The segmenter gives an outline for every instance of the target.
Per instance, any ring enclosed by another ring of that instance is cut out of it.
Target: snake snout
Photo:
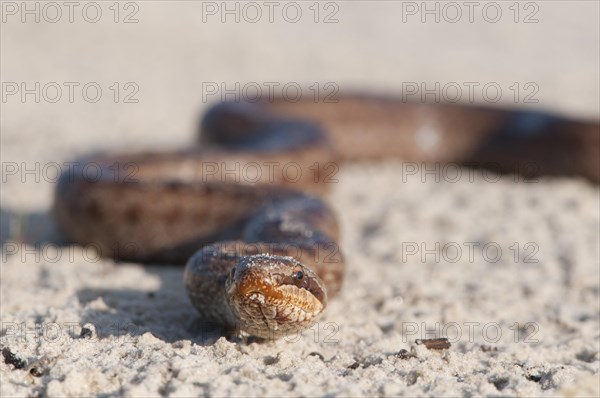
[[[252,262],[252,258],[258,256],[246,256],[232,268],[229,274],[226,285],[227,292],[230,296],[241,297],[247,297],[256,294],[262,294],[271,287],[271,283],[264,268],[258,267]]]
[[[230,307],[242,324],[242,328],[257,336],[266,337],[279,336],[297,332],[311,326],[319,318],[326,306],[327,297],[323,283],[314,272],[290,257],[263,254],[243,257],[230,272],[227,282],[227,294]]]

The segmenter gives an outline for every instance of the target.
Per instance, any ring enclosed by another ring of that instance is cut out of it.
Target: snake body
[[[184,282],[192,303],[205,319],[240,328],[258,337],[276,338],[305,329],[317,321],[343,282],[345,262],[338,245],[337,217],[323,199],[329,187],[322,167],[344,161],[394,157],[415,162],[455,162],[469,166],[492,168],[501,172],[519,172],[531,177],[539,175],[580,175],[598,183],[600,179],[600,132],[597,122],[579,122],[541,113],[434,104],[411,104],[392,98],[348,94],[334,103],[316,103],[307,99],[292,103],[285,100],[220,103],[210,109],[201,122],[200,146],[176,152],[112,155],[94,155],[79,160],[71,173],[61,176],[56,192],[54,213],[62,230],[73,242],[95,245],[102,255],[130,261],[185,264]],[[274,167],[294,166],[294,174],[273,172]],[[251,165],[252,176],[240,176],[240,170],[248,170]]]

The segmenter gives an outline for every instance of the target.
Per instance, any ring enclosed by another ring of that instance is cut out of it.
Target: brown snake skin
[[[103,256],[139,262],[186,264],[184,280],[191,301],[204,318],[238,328],[258,337],[276,338],[305,329],[318,320],[329,300],[340,290],[346,263],[338,246],[338,228],[335,214],[321,198],[328,191],[326,168],[348,160],[365,160],[390,157],[419,162],[453,162],[472,167],[483,167],[500,172],[516,172],[532,177],[543,175],[582,176],[597,183],[600,179],[600,132],[598,123],[573,121],[541,113],[480,108],[456,105],[403,103],[399,99],[350,94],[333,103],[271,101],[254,103],[220,103],[209,110],[202,121],[200,147],[177,152],[122,155],[95,155],[81,160],[73,172],[62,176],[56,191],[55,214],[62,231],[76,243],[95,245]],[[279,171],[290,164],[289,174]]]

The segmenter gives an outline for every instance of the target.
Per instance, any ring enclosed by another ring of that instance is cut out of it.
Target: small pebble
[[[427,349],[434,350],[440,350],[447,349],[451,347],[451,343],[449,342],[447,338],[438,338],[434,339],[419,339],[415,340],[416,345],[424,344]]]
[[[2,353],[4,360],[5,363],[9,365],[13,365],[15,369],[22,369],[26,366],[26,362],[15,354],[7,347],[6,347],[2,349]]]

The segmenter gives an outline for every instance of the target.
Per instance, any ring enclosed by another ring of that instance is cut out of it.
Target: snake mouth
[[[301,288],[294,285],[283,285],[276,289],[281,295],[281,301],[286,302],[278,312],[275,318],[278,322],[303,322],[319,316],[325,308],[325,303],[321,302],[318,298],[305,288]]]
[[[322,302],[309,291],[305,289],[292,285],[281,285],[283,286],[273,287],[271,286],[265,290],[256,288],[256,286],[243,286],[239,288],[238,295],[245,302],[251,302],[258,305],[263,305],[284,303],[286,308],[291,308],[308,313],[320,312],[326,305]],[[283,310],[284,313],[290,312]]]
[[[325,308],[325,303],[321,302],[308,290],[292,285],[270,286],[265,290],[257,289],[256,285],[250,283],[239,286],[235,296],[230,300],[230,304],[237,315],[243,329],[257,336],[269,338],[298,333],[314,324],[319,319]]]
[[[294,333],[310,327],[319,318],[326,306],[326,294],[321,281],[316,274],[296,261],[288,257],[257,255],[241,260],[231,272],[226,284],[228,299],[231,308],[241,323],[241,327],[254,335],[270,337],[274,335],[280,335]]]
[[[244,301],[248,301],[258,304],[278,303],[282,302],[295,307],[306,312],[313,312],[317,309],[324,309],[326,301],[326,293],[321,287],[321,282],[315,280],[319,277],[312,273],[300,282],[289,276],[271,272],[266,268],[255,267],[243,269],[235,271],[232,279],[228,285],[228,293],[237,297]]]

